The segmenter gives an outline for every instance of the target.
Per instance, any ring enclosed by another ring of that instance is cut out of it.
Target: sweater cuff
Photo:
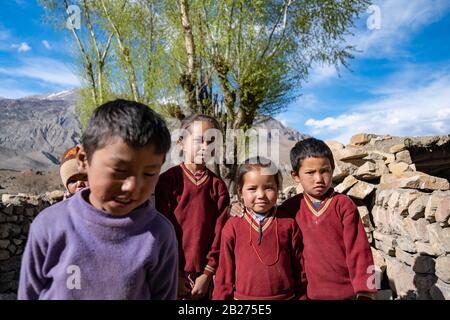
[[[208,265],[207,264],[203,272],[203,273],[210,277],[211,277],[215,274],[216,270],[216,269]]]
[[[365,300],[375,300],[375,293],[369,292],[360,292],[356,294],[356,299]]]

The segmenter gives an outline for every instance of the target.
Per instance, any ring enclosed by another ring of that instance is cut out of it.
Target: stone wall
[[[450,299],[450,185],[446,179],[432,176],[417,171],[411,157],[406,143],[388,136],[379,136],[363,134],[352,137],[350,144],[346,146],[336,142],[327,142],[332,149],[335,157],[336,167],[333,177],[336,185],[335,190],[349,195],[356,203],[372,248],[378,276],[378,288],[392,290],[393,297],[397,299]]]
[[[61,200],[63,193],[59,192],[54,192],[41,196],[36,196],[23,194],[13,195],[3,194],[0,203],[0,300],[7,299],[16,299],[18,286],[21,259],[24,249],[30,225],[32,221],[39,212],[56,201]]]

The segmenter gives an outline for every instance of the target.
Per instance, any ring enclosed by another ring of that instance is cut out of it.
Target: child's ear
[[[300,178],[298,172],[294,170],[291,171],[291,176],[295,182],[300,183]]]
[[[77,165],[78,170],[80,173],[87,174],[87,165],[88,167],[87,155],[83,146],[84,145],[78,144],[76,147],[77,153],[76,157]]]

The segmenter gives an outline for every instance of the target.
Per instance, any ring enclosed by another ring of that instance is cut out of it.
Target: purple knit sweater
[[[84,189],[69,199],[54,205],[42,211],[32,223],[22,262],[18,294],[18,299],[176,299],[178,260],[178,248],[175,233],[171,223],[154,209],[148,202],[124,217],[114,217],[96,209],[83,199],[89,195],[89,189]]]

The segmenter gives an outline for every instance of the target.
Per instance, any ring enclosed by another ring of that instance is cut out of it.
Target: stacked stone
[[[3,194],[0,203],[0,300],[7,299],[15,299],[17,293],[21,259],[28,235],[30,225],[32,221],[40,211],[51,204],[62,199],[63,193],[58,191],[49,193],[43,196],[37,196],[25,194],[11,195]]]
[[[327,141],[335,158],[336,168],[333,174],[333,180],[336,185],[335,190],[351,197],[356,203],[373,252],[378,276],[377,282],[379,289],[382,283],[387,283],[399,299],[450,299],[450,183],[445,179],[431,176],[416,170],[406,146],[388,135],[383,137],[367,134],[361,134],[352,137],[350,144],[346,146],[334,141]],[[383,148],[376,147],[381,141]]]

